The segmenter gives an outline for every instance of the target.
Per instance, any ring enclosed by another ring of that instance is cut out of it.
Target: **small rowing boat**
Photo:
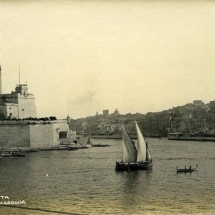
[[[198,165],[197,163],[195,168],[192,168],[191,166],[188,168],[187,169],[185,164],[185,168],[181,169],[180,168],[179,170],[177,166],[177,173],[190,173],[198,170]]]

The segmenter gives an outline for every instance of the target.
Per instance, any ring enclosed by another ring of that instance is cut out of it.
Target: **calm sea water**
[[[215,214],[215,142],[189,142],[185,141],[181,142],[174,141],[153,139],[148,139],[151,153],[153,157],[153,169],[150,171],[126,172],[115,172],[115,161],[120,160],[122,147],[121,140],[91,140],[95,143],[99,143],[110,144],[110,147],[92,148],[73,151],[53,151],[30,153],[25,157],[10,159],[0,159],[1,178],[0,183],[0,196],[8,196],[10,201],[14,201],[25,200],[26,205],[20,205],[16,207],[0,206],[0,214],[18,215],[49,214],[137,214]],[[176,166],[182,167],[191,165],[194,167],[197,163],[199,167],[197,172],[176,174]]]

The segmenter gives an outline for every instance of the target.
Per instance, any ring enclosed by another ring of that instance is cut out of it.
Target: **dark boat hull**
[[[198,170],[196,169],[179,169],[178,168],[177,173],[190,173]]]
[[[102,145],[104,144],[92,144],[92,147],[109,147],[111,145],[106,144]]]
[[[12,154],[12,156],[17,157],[25,157],[25,155],[23,154]]]
[[[148,170],[152,169],[152,162],[147,162],[139,163],[141,162],[134,163],[130,163],[116,162],[115,172],[116,171],[133,171],[144,170]]]
[[[166,138],[169,140],[185,141],[213,141],[213,142],[215,141],[215,137],[211,136],[203,136],[199,135],[197,136],[193,136],[189,134],[179,133],[169,133],[168,137]]]

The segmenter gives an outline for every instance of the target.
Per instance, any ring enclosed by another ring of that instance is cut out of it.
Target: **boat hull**
[[[116,171],[133,171],[144,170],[148,170],[152,169],[152,162],[144,162],[130,163],[116,162],[115,172]]]
[[[203,136],[193,136],[188,134],[180,133],[170,133],[167,138],[169,140],[185,141],[213,141],[213,142],[215,141],[215,137]]]
[[[111,145],[105,144],[92,144],[93,147],[109,147]]]
[[[178,168],[177,173],[190,173],[198,170],[196,169],[179,169]]]

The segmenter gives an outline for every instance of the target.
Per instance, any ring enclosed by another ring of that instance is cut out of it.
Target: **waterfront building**
[[[17,86],[16,84],[15,92],[11,91],[13,92],[6,94],[0,94],[0,120],[11,119],[21,119],[31,117],[35,118],[37,116],[36,112],[35,99],[34,95],[29,93],[27,84],[18,84]]]
[[[34,95],[29,93],[27,84],[21,84],[19,83],[16,87],[14,92],[2,94],[2,90],[0,90],[1,94],[0,95],[0,148],[23,147],[35,147],[52,146],[60,144],[60,138],[67,138],[69,133],[69,127],[68,122],[70,119],[57,120],[56,117],[37,118],[35,99]],[[1,66],[0,69],[0,89],[2,89],[1,74]]]

